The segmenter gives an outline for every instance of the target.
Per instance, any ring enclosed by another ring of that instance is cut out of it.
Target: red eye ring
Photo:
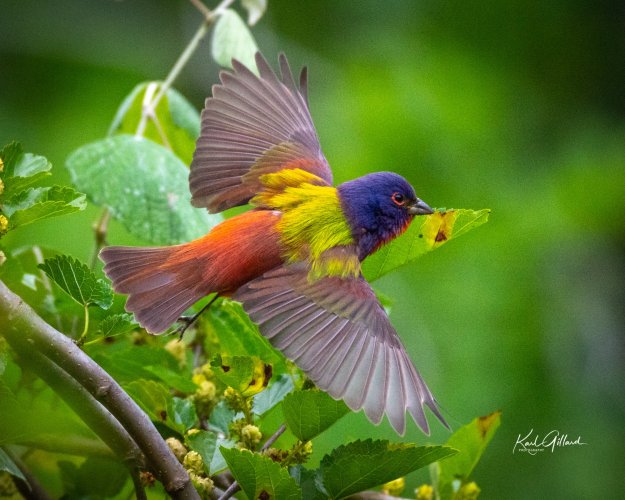
[[[398,192],[395,192],[391,197],[392,200],[396,205],[401,206],[405,205],[406,201],[405,196]]]

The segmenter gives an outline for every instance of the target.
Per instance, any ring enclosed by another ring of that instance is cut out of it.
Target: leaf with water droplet
[[[188,186],[188,170],[178,157],[169,150],[147,139],[124,134],[118,135],[88,144],[73,152],[66,162],[74,183],[96,204],[108,207],[112,215],[127,228],[129,232],[148,242],[160,245],[171,245],[190,241],[204,235],[214,226],[223,220],[220,214],[210,215],[203,209],[191,207]]]

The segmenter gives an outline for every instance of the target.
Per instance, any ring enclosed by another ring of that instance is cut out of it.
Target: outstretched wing
[[[261,175],[286,169],[298,168],[312,173],[328,184],[332,185],[332,175],[329,165],[323,155],[307,104],[307,74],[304,67],[300,79],[300,87],[296,85],[286,58],[282,53],[279,58],[282,78],[278,78],[261,54],[256,53],[256,63],[261,77],[258,77],[238,61],[233,60],[234,72],[225,72],[220,73],[221,85],[213,85],[213,96],[207,99],[201,118],[201,133],[196,145],[189,180],[193,206],[206,207],[213,213],[246,203],[262,189],[259,179]]]
[[[429,426],[422,406],[427,405],[443,424],[447,426],[430,391],[410,360],[397,334],[371,288],[363,278],[326,277],[310,283],[307,268],[303,263],[277,268],[250,282],[237,291],[234,298],[242,302],[245,309],[265,337],[303,370],[318,386],[336,399],[343,399],[352,410],[356,411],[362,408],[369,419],[377,425],[385,413],[394,429],[402,436],[405,431],[405,415],[407,410],[425,434],[429,434]]]

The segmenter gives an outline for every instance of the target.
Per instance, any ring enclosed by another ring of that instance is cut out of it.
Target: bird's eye
[[[397,192],[392,195],[392,200],[395,204],[399,206],[403,206],[404,205],[406,201],[404,196],[400,193]]]

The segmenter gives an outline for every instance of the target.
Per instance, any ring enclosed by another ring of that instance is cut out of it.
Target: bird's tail
[[[186,309],[211,291],[201,277],[202,266],[196,254],[193,258],[187,248],[188,244],[166,247],[155,247],[141,248],[117,246],[106,247],[100,253],[100,257],[105,264],[104,271],[111,280],[115,291],[129,295],[125,309],[134,313],[137,320],[144,328],[153,333],[162,333],[177,320]]]

